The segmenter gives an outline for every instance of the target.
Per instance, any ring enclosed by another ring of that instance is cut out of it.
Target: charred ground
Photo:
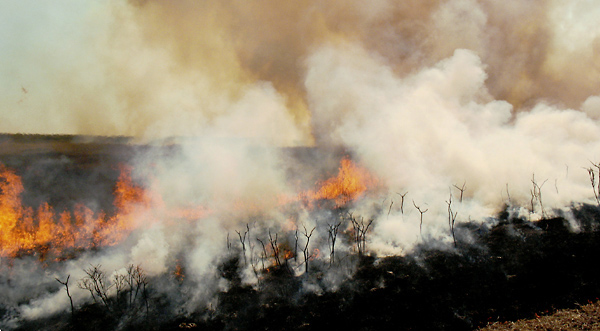
[[[60,316],[25,323],[18,329],[76,330],[83,325],[90,330],[122,329],[177,330],[184,328],[220,330],[312,330],[328,328],[359,330],[393,329],[398,330],[472,330],[492,322],[528,318],[561,308],[570,308],[600,297],[600,282],[597,265],[600,248],[599,226],[600,212],[597,206],[584,205],[572,210],[582,229],[578,232],[570,231],[567,220],[559,217],[533,223],[522,219],[498,219],[496,225],[488,227],[471,224],[462,224],[458,230],[464,236],[467,232],[476,237],[476,242],[466,245],[459,240],[456,248],[448,250],[427,249],[425,244],[409,255],[388,257],[356,256],[359,261],[354,274],[334,290],[322,286],[319,291],[303,291],[303,283],[319,284],[329,265],[314,263],[308,273],[295,277],[285,265],[264,270],[259,286],[242,285],[240,271],[243,262],[236,253],[222,261],[219,271],[230,287],[219,293],[210,308],[200,307],[192,314],[171,314],[171,301],[155,289],[165,285],[165,280],[149,279],[149,311],[142,309],[109,313],[100,303],[79,307],[72,316],[67,312]]]
[[[226,289],[219,291],[209,306],[199,306],[190,313],[172,307],[185,304],[186,297],[175,298],[164,293],[180,294],[187,281],[172,274],[148,279],[147,297],[136,304],[123,304],[122,298],[116,298],[110,310],[100,303],[88,304],[49,318],[22,322],[17,330],[113,330],[176,330],[187,329],[236,330],[308,330],[328,328],[356,330],[394,329],[399,330],[472,330],[493,321],[516,320],[560,308],[569,308],[600,297],[600,281],[597,264],[600,253],[600,207],[593,205],[578,205],[571,208],[571,213],[535,222],[520,218],[511,218],[506,211],[487,222],[456,224],[457,245],[439,249],[425,241],[407,255],[381,257],[365,254],[346,257],[355,261],[351,275],[334,288],[327,286],[324,278],[333,267],[323,261],[313,261],[307,273],[296,276],[286,263],[261,270],[259,285],[243,285],[243,262],[238,251],[233,250],[220,261],[219,274],[227,284]],[[128,160],[134,152],[149,147],[129,145],[120,141],[85,142],[73,141],[71,137],[53,137],[54,147],[40,147],[39,142],[48,143],[48,138],[20,137],[22,145],[14,145],[15,137],[9,137],[12,150],[2,149],[0,162],[19,170],[28,185],[36,185],[36,169],[50,169],[58,174],[47,179],[67,191],[72,188],[90,185],[100,192],[111,191],[103,185],[114,182],[119,173],[114,164]],[[89,191],[70,191],[75,200],[85,199]],[[336,209],[331,215],[346,213],[344,209]],[[89,168],[99,175],[89,179]],[[3,146],[7,146],[7,137],[3,137]],[[34,206],[35,196],[28,201]],[[44,272],[42,267],[31,272]],[[298,153],[314,153],[307,149]],[[307,290],[305,284],[311,284],[311,290]]]

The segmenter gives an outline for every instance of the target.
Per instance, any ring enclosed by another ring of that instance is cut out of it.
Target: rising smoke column
[[[400,4],[382,1],[366,8],[358,2],[339,2],[241,6],[234,2],[206,3],[179,2],[169,3],[146,1],[139,4],[133,17],[141,22],[142,30],[153,45],[168,44],[177,63],[200,71],[208,63],[221,74],[208,76],[234,94],[240,86],[257,86],[252,80],[265,81],[285,100],[285,110],[300,130],[307,129],[298,120],[308,115],[310,135],[317,146],[340,145],[350,148],[361,162],[383,180],[388,190],[387,199],[399,200],[398,193],[408,192],[404,214],[397,209],[376,219],[372,248],[381,253],[402,253],[425,238],[448,239],[446,203],[452,193],[459,221],[482,220],[497,213],[506,202],[521,207],[529,202],[533,178],[541,186],[546,211],[567,206],[573,201],[587,202],[592,196],[586,171],[581,168],[598,158],[600,136],[594,111],[597,77],[588,74],[597,70],[595,57],[582,46],[560,38],[577,30],[571,18],[557,14],[562,11],[578,12],[595,9],[544,1],[534,3],[457,1]],[[289,190],[277,169],[278,153],[273,149],[262,158],[247,153],[248,149],[226,144],[208,154],[191,144],[182,164],[192,160],[213,159],[221,153],[237,156],[215,168],[231,170],[231,160],[250,165],[232,170],[238,180],[220,187],[245,200],[238,192],[266,191],[256,184],[249,169],[268,169],[261,177],[262,182],[279,183],[266,190],[272,196],[279,190]],[[214,175],[207,171],[207,179],[190,180],[184,175],[186,187],[206,187]],[[367,201],[353,210],[366,215],[373,212],[374,201]],[[428,209],[422,234],[419,224],[419,214],[412,204]],[[589,28],[590,40],[597,40],[599,34],[587,19],[580,23]],[[467,186],[464,203],[457,205],[457,186]],[[210,128],[226,136],[233,133],[226,126]],[[577,54],[582,62],[563,61],[570,54]],[[231,85],[231,77],[237,77],[242,85]],[[243,117],[230,116],[227,123],[234,123]],[[194,195],[179,191],[182,199]],[[214,58],[215,54],[226,54],[232,57]],[[193,161],[188,164],[193,168],[202,163]],[[275,215],[270,220],[284,222]],[[163,176],[170,177],[169,166]],[[186,172],[179,169],[173,177]]]
[[[427,227],[435,237],[447,233],[446,206],[450,194],[460,195],[455,186],[465,183],[468,188],[465,196],[468,200],[460,211],[462,220],[479,219],[494,215],[505,202],[526,207],[534,180],[544,188],[543,202],[548,210],[568,206],[571,202],[588,201],[592,196],[585,167],[600,154],[600,128],[598,122],[584,112],[539,103],[531,111],[516,113],[508,102],[492,99],[484,85],[487,76],[480,58],[469,50],[456,50],[453,56],[410,76],[400,78],[377,57],[373,57],[355,44],[323,48],[308,60],[307,86],[315,121],[334,143],[350,146],[379,178],[385,178],[390,191],[389,196],[399,201],[398,193],[408,192],[411,200],[429,210],[429,223]],[[390,217],[382,217],[379,228],[390,244],[404,246],[420,236],[418,213],[408,201],[411,212]]]

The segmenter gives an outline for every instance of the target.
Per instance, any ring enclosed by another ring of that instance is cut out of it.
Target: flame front
[[[24,190],[21,178],[12,170],[0,164],[0,257],[16,257],[22,255],[37,254],[42,261],[49,255],[59,259],[66,258],[70,251],[106,246],[112,246],[118,244],[140,225],[138,221],[137,210],[159,209],[165,207],[160,196],[153,195],[135,184],[131,177],[131,168],[122,166],[120,170],[120,175],[114,189],[114,205],[117,211],[110,217],[104,212],[95,212],[81,203],[71,211],[56,212],[48,203],[43,203],[35,210],[31,207],[23,206],[21,196]],[[337,207],[343,206],[377,185],[377,179],[364,169],[345,157],[341,162],[337,175],[319,184],[317,189],[301,193],[295,198],[280,198],[280,206],[299,201],[305,202],[308,207],[312,207],[316,201],[326,200],[333,201]],[[200,206],[172,211],[165,214],[167,218],[195,220],[202,218],[211,212],[204,207]]]
[[[343,158],[341,162],[337,176],[329,179],[319,184],[320,188],[314,191],[309,191],[304,194],[309,202],[321,200],[331,200],[335,202],[336,206],[342,206],[359,197],[369,189],[377,186],[378,180],[368,172],[368,170],[355,164],[349,158]]]
[[[134,185],[128,169],[123,168],[115,189],[115,201],[116,213],[109,218],[104,212],[96,213],[82,204],[77,205],[72,212],[64,211],[58,215],[49,204],[43,202],[34,213],[33,208],[23,206],[21,196],[24,189],[21,178],[13,171],[0,164],[0,256],[13,257],[23,254],[40,253],[40,259],[44,259],[49,252],[58,257],[62,256],[65,249],[82,249],[98,246],[108,246],[116,244],[132,231],[134,225],[132,213],[137,205],[150,203],[143,189]]]

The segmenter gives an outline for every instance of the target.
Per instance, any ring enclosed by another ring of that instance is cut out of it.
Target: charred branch
[[[298,242],[299,238],[298,234],[298,230],[297,225],[294,230],[294,258],[295,262],[297,262],[298,250]]]
[[[455,222],[458,212],[453,212],[452,207],[452,194],[450,193],[448,202],[447,200],[446,202],[448,207],[448,213],[449,227],[453,240],[455,248],[457,245],[455,233]]]
[[[71,316],[73,319],[74,315],[74,306],[72,297],[69,290],[69,285],[68,285],[70,277],[70,274],[69,274],[64,282],[59,279],[60,278],[55,278],[58,282],[64,286],[68,297],[70,301],[71,312]]]
[[[330,266],[334,264],[335,260],[335,246],[339,229],[342,223],[340,220],[339,222],[332,224],[328,224],[328,240],[330,251],[330,260],[329,262]]]
[[[265,270],[265,266],[264,262],[268,255],[267,254],[266,246],[264,242],[261,239],[257,238],[255,239],[261,244],[262,248],[262,250],[263,254],[261,260],[262,264],[262,268],[263,272]]]
[[[257,278],[258,280],[258,274],[254,252],[254,245],[252,241],[250,239],[250,224],[248,223],[246,224],[247,234],[247,240],[250,252],[249,257],[250,255],[250,262],[253,272]]]
[[[463,196],[465,189],[466,191],[466,181],[464,181],[462,186],[460,187],[455,184],[453,186],[460,191],[459,201],[461,204],[463,200]]]
[[[226,242],[227,250],[230,251],[232,246],[230,240],[230,236],[229,232],[227,233]]]
[[[277,242],[278,238],[278,234],[276,233],[274,238],[272,235],[270,231],[269,232],[269,240],[270,246],[272,250],[272,255],[274,259],[276,267],[277,266],[281,266],[280,253],[280,249]]]
[[[592,167],[586,168],[587,171],[590,179],[590,181],[593,191],[594,196],[597,203],[600,207],[600,180],[598,180],[598,177],[600,177],[600,163],[596,164],[592,163]],[[596,174],[596,170],[598,174],[597,176]]]
[[[125,281],[128,286],[129,307],[132,307],[140,294],[145,299],[145,294],[143,293],[148,282],[147,278],[143,269],[139,265],[135,266],[131,263],[127,268],[125,277]],[[143,303],[146,305],[148,303]]]
[[[357,250],[360,257],[366,252],[366,235],[370,227],[374,220],[372,218],[365,223],[364,217],[355,217],[351,214],[349,214],[349,219],[353,227],[354,240],[357,246]]]
[[[428,210],[429,209],[423,210],[419,207],[421,206],[417,206],[414,200],[412,201],[415,208],[419,211],[420,215],[420,228],[419,226],[420,231],[420,235],[422,236],[422,232],[423,218],[423,214],[427,212]]]
[[[135,266],[132,264],[126,268],[125,274],[118,273],[114,274],[110,280],[106,277],[106,273],[102,270],[100,265],[93,265],[89,268],[85,270],[86,276],[79,281],[79,287],[89,291],[95,303],[101,303],[109,313],[119,315],[126,312],[137,311],[141,304],[145,307],[148,314],[149,305],[147,289],[148,281],[144,271],[140,266]],[[114,297],[111,297],[110,291],[114,286]]]
[[[396,194],[400,195],[401,199],[400,209],[402,214],[403,214],[403,207],[406,194],[407,196],[408,191],[402,194],[398,193]]]
[[[246,238],[249,233],[249,227],[247,224],[247,229],[243,234],[239,231],[235,230],[235,231],[238,235],[239,239],[242,249],[242,253],[244,261],[244,265],[247,265],[246,245]]]
[[[535,174],[533,174],[531,182],[532,182],[531,197],[531,211],[533,214],[534,210],[534,204],[536,200],[540,206],[541,214],[542,212],[542,217],[543,219],[547,218],[547,215],[544,208],[542,198],[542,194],[541,190],[543,186],[547,181],[547,179],[540,185],[536,182],[535,178]]]
[[[305,272],[308,272],[309,266],[309,260],[311,256],[309,249],[309,245],[310,239],[316,227],[313,227],[309,232],[305,226],[303,224],[303,231],[302,233],[306,239],[306,240],[305,244],[303,248],[303,252],[305,268]]]
[[[121,294],[126,290],[126,275],[117,273],[113,275],[113,284],[115,288],[116,294],[115,299],[116,303],[115,306],[119,308],[119,303],[121,298]]]
[[[104,305],[107,310],[111,311],[111,307],[110,300],[108,296],[108,292],[113,285],[108,284],[107,278],[105,272],[101,269],[101,265],[92,265],[88,268],[83,271],[87,274],[78,284],[81,289],[85,289],[89,291],[92,295],[92,299],[96,302],[100,301]]]

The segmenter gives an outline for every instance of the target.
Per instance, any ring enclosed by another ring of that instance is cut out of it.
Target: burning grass
[[[57,259],[63,258],[63,251],[68,251],[110,246],[120,243],[134,230],[143,225],[135,220],[135,212],[141,209],[159,209],[163,207],[162,197],[147,191],[131,179],[131,168],[122,164],[118,166],[120,174],[113,190],[114,200],[114,211],[113,216],[102,210],[96,212],[81,203],[76,205],[73,211],[56,212],[53,207],[46,202],[42,202],[36,209],[24,205],[22,197],[24,190],[22,179],[16,172],[0,163],[0,227],[3,231],[0,235],[0,256],[13,258],[23,255],[38,254],[43,261],[49,253]],[[295,196],[279,196],[279,206],[300,203],[313,209],[316,203],[331,201],[335,207],[342,207],[361,196],[369,189],[376,187],[377,181],[367,170],[357,165],[347,158],[342,158],[337,176],[319,183],[317,189],[302,192]],[[195,206],[169,211],[168,217],[178,219],[199,220],[211,212],[205,206]],[[247,210],[259,209],[240,201],[237,208]],[[146,220],[144,225],[150,224],[153,220]]]
[[[114,216],[107,216],[104,212],[96,213],[89,208],[81,204],[77,205],[73,212],[65,211],[57,213],[48,203],[43,203],[34,212],[33,208],[24,206],[20,197],[24,190],[21,178],[13,171],[0,164],[0,227],[2,231],[0,235],[0,256],[16,258],[20,255],[39,254],[42,261],[48,253],[59,259],[63,257],[63,251],[115,245],[132,231],[135,223],[131,215],[136,206],[149,202],[142,189],[134,185],[131,179],[129,169],[123,167],[114,191],[115,197],[114,203],[117,211]]]
[[[243,228],[229,229],[229,236],[221,238],[223,245],[210,263],[216,270],[197,277],[197,265],[190,261],[186,250],[168,255],[167,271],[145,273],[144,266],[121,265],[111,269],[97,264],[81,266],[80,278],[62,273],[62,266],[76,261],[74,254],[65,254],[63,249],[99,256],[111,246],[116,250],[130,237],[139,236],[133,216],[137,209],[162,208],[162,199],[134,181],[128,168],[120,167],[111,191],[113,211],[102,213],[81,207],[72,211],[58,212],[47,202],[34,209],[25,204],[26,186],[16,170],[3,166],[0,177],[0,192],[2,267],[8,273],[0,278],[4,286],[14,280],[12,273],[25,264],[31,274],[62,275],[40,288],[66,300],[65,288],[71,278],[71,291],[79,285],[90,292],[89,297],[76,301],[71,312],[67,308],[51,316],[20,321],[10,326],[18,330],[72,330],[84,328],[91,330],[127,329],[172,330],[185,329],[238,330],[312,330],[328,328],[355,330],[471,330],[496,322],[515,328],[536,326],[506,323],[506,321],[535,317],[543,312],[572,307],[578,302],[586,302],[600,296],[600,281],[597,276],[597,258],[600,254],[600,207],[591,205],[575,206],[568,212],[534,222],[506,211],[486,222],[451,222],[453,244],[441,245],[431,238],[421,237],[414,249],[401,256],[376,256],[369,248],[373,219],[355,213],[351,204],[378,187],[377,179],[348,158],[342,158],[336,174],[300,194],[280,199],[281,213],[287,213],[286,223],[276,228],[249,219]],[[207,205],[160,214],[168,218],[187,221],[166,223],[171,231],[182,231],[182,247],[212,240],[196,228],[209,220],[213,213]],[[138,275],[144,275],[143,294],[132,294],[143,282],[127,286],[127,270],[137,270]],[[304,219],[321,217],[321,228],[298,221],[298,207],[308,214]],[[162,243],[152,238],[144,249],[153,250]],[[14,313],[10,307],[0,305],[0,312],[7,317]],[[92,285],[94,278],[104,284],[99,293]],[[22,306],[35,298],[36,293],[19,301]],[[199,300],[195,293],[202,288],[206,299]],[[584,326],[594,318],[585,320],[575,325]],[[389,215],[392,205],[380,212]],[[112,236],[108,229],[119,230]],[[318,231],[326,235],[318,238]]]

